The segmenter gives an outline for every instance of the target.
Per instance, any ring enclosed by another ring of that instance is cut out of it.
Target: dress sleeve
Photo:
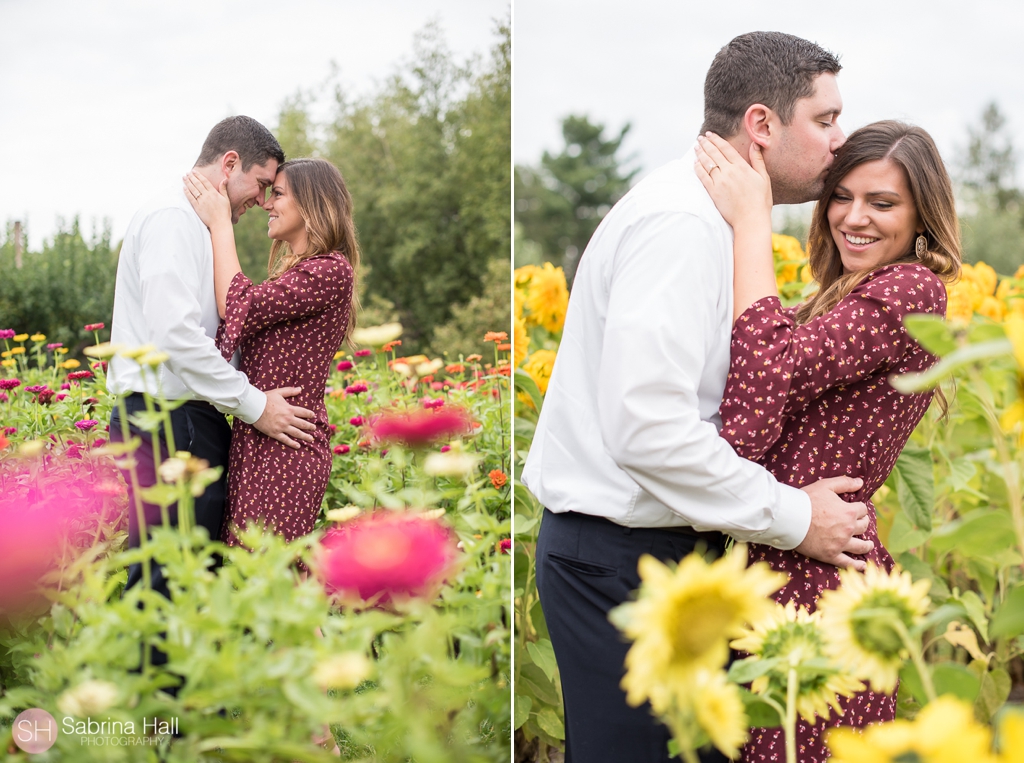
[[[240,272],[234,276],[227,295],[226,314],[217,334],[217,343],[223,357],[229,360],[241,342],[271,325],[314,315],[340,303],[349,304],[352,298],[353,276],[351,265],[343,257],[327,255],[309,258],[300,262],[275,279],[269,280],[257,285]]]
[[[913,313],[945,314],[946,296],[944,284],[924,266],[903,264],[883,267],[873,272],[826,314],[800,326],[796,323],[792,313],[782,308],[777,297],[762,298],[746,310],[734,324],[731,341],[731,364],[721,409],[723,424],[721,433],[741,455],[755,460],[764,454],[780,436],[785,421],[831,388],[845,385],[886,370],[898,363],[915,343],[903,326],[903,316]]]

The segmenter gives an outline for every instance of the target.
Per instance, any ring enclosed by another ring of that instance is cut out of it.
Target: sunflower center
[[[914,615],[904,599],[891,591],[883,590],[869,593],[852,613],[853,634],[862,648],[891,659],[897,659],[905,645],[895,625],[896,621],[908,628],[912,626]]]
[[[681,658],[688,660],[700,657],[728,635],[728,630],[734,625],[737,615],[737,609],[731,601],[723,600],[719,591],[697,594],[684,607],[680,607],[680,612],[686,612],[688,616],[684,621],[680,621],[675,631],[675,646]]]

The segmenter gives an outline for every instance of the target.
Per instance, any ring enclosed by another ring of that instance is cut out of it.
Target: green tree
[[[371,267],[364,274],[369,298],[376,295],[393,303],[405,328],[403,351],[425,350],[435,329],[452,318],[454,306],[464,304],[482,292],[490,260],[507,256],[511,248],[509,204],[511,136],[510,103],[510,29],[507,22],[497,25],[497,40],[488,61],[474,60],[460,66],[452,58],[437,27],[430,25],[416,37],[413,64],[387,81],[377,93],[352,101],[339,91],[336,118],[327,128],[323,155],[339,166],[352,192],[363,258]]]
[[[563,267],[570,281],[574,273],[579,257],[605,214],[629,189],[639,167],[627,170],[622,165],[630,159],[621,159],[618,154],[631,126],[627,123],[615,136],[605,137],[605,125],[592,123],[588,117],[572,115],[562,121],[562,133],[565,145],[557,155],[544,151],[539,167],[517,165],[515,176],[515,219],[522,227],[523,243],[517,246],[517,255],[531,251],[528,240],[539,245],[543,258]],[[517,261],[517,266],[529,263]]]
[[[0,269],[5,275],[0,284],[0,328],[13,328],[19,332],[44,333],[50,342],[60,342],[73,351],[95,340],[82,329],[85,324],[103,322],[109,328],[111,322],[114,284],[119,246],[112,246],[109,220],[105,222],[102,230],[93,232],[88,241],[83,237],[77,216],[70,223],[61,220],[53,237],[45,241],[41,251],[23,251],[23,267],[16,267],[13,224],[8,224],[0,252]]]
[[[979,124],[968,128],[968,143],[956,161],[957,177],[966,211],[961,217],[964,259],[968,262],[984,261],[1003,274],[1013,274],[1024,261],[1024,195],[1016,183],[1017,155],[1004,116],[996,103],[990,103],[983,111]]]

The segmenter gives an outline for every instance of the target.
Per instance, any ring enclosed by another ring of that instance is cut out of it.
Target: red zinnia
[[[354,366],[353,362],[348,360],[343,360],[338,363],[336,367],[337,371],[341,372],[349,370],[353,368]]]
[[[21,385],[21,380],[14,378],[6,378],[4,379],[0,379],[0,390],[11,390]]]
[[[344,455],[350,451],[350,446],[346,444],[339,444],[333,447],[333,453],[336,455]]]
[[[357,350],[354,354],[355,357],[364,357],[372,355],[372,350],[366,349],[360,349],[362,350]]]
[[[96,323],[94,324],[88,324],[84,326],[84,331],[96,331],[101,330],[105,328],[105,323]]]
[[[347,386],[344,391],[348,394],[359,394],[368,391],[368,386],[364,383],[360,382],[355,384]]]
[[[324,583],[329,594],[338,593],[342,598],[383,605],[397,597],[415,597],[432,598],[440,584],[453,572],[458,554],[455,536],[451,529],[438,521],[411,514],[382,512],[353,520],[329,531],[321,544],[321,567]]]
[[[511,538],[504,538],[499,543],[499,549],[500,553],[504,554],[508,554],[511,548]]]
[[[76,380],[90,378],[93,376],[93,372],[86,370],[85,370],[68,373],[67,378],[70,380]]]
[[[403,412],[387,412],[371,422],[371,432],[377,440],[399,442],[411,447],[424,447],[437,440],[467,434],[471,431],[472,418],[461,408],[448,407],[442,410],[411,410]]]

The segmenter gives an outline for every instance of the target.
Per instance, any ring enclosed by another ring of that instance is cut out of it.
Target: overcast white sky
[[[79,215],[86,235],[105,217],[111,218],[114,241],[121,238],[136,207],[169,180],[177,179],[192,166],[209,128],[225,116],[245,113],[273,127],[282,102],[299,89],[316,89],[330,77],[332,60],[340,69],[340,83],[353,93],[366,92],[411,56],[413,35],[432,19],[440,22],[450,47],[459,59],[487,51],[495,41],[495,20],[507,17],[509,0],[176,0],[156,3],[127,0],[0,0],[0,138],[6,150],[0,174],[0,226],[13,219],[26,221],[33,249],[56,230],[56,218]]]
[[[894,0],[882,3],[831,3],[812,1],[721,0],[715,3],[686,0],[631,0],[611,8],[585,0],[514,0],[514,155],[516,163],[538,163],[543,150],[561,150],[560,119],[569,113],[584,113],[616,130],[628,120],[634,124],[623,153],[636,152],[645,172],[677,157],[690,146],[702,122],[703,76],[716,52],[735,35],[754,30],[780,30],[812,40],[840,55],[844,67],[838,80],[845,106],[840,122],[846,132],[880,118],[901,118],[922,126],[932,134],[948,163],[957,145],[966,143],[966,125],[977,123],[985,103],[995,99],[1009,118],[1017,149],[1024,155],[1024,68],[1021,63],[1021,42],[1024,37],[1024,4],[989,0]]]

